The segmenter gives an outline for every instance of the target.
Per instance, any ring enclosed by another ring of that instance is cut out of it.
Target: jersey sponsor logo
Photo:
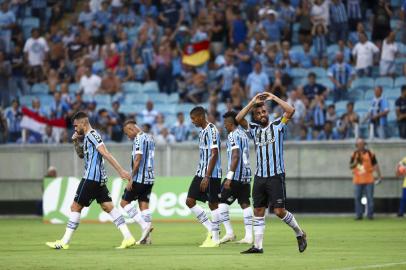
[[[213,145],[217,145],[217,132],[214,126],[212,127],[210,127],[210,131],[213,139]]]
[[[93,130],[92,129],[91,133],[97,142],[98,143],[102,143],[102,140],[100,136]]]

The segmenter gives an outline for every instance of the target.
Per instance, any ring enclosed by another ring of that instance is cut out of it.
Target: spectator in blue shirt
[[[344,56],[340,51],[336,55],[336,63],[331,66],[328,71],[329,79],[333,82],[334,86],[333,92],[334,94],[334,101],[336,102],[342,100],[346,98],[348,93],[348,89],[351,85],[352,81],[355,77],[355,72],[351,65],[345,62],[344,61]]]
[[[116,18],[115,22],[118,24],[120,24],[127,27],[131,27],[135,25],[138,19],[136,15],[133,11],[129,9],[128,5],[124,5],[124,6],[121,12]]]
[[[279,20],[277,20],[276,16],[276,12],[272,10],[268,10],[267,13],[267,18],[261,22],[261,27],[265,32],[268,38],[268,41],[272,43],[278,43],[281,41],[282,33],[284,26],[283,22]]]
[[[226,55],[226,63],[224,67],[220,70],[219,71],[218,76],[221,77],[221,84],[220,82],[221,87],[222,101],[225,102],[226,100],[231,98],[231,91],[234,79],[238,78],[238,72],[237,68],[233,65],[232,57],[228,55]]]
[[[317,58],[316,65],[319,66],[324,66],[327,62],[327,31],[324,25],[323,24],[319,24],[315,26],[312,28],[313,44],[314,53],[316,54]]]
[[[159,14],[158,10],[156,6],[152,4],[152,0],[143,0],[141,4],[139,10],[141,15],[144,20],[146,16],[150,16],[154,18],[157,18]]]
[[[177,121],[175,125],[171,128],[171,134],[173,134],[175,138],[176,142],[182,142],[188,140],[188,138],[190,134],[190,127],[186,124],[185,124],[183,112],[178,112],[177,115]]]
[[[15,26],[16,20],[14,13],[10,10],[9,9],[9,5],[7,1],[3,1],[1,4],[0,9],[0,50],[7,52],[5,53],[9,53],[11,48],[11,44],[12,28]]]
[[[310,43],[306,42],[304,43],[303,44],[303,51],[301,52],[296,53],[295,57],[295,61],[298,65],[299,67],[306,68],[310,68],[314,66],[315,61],[317,57],[311,49]]]
[[[5,110],[4,114],[7,121],[8,129],[8,142],[12,142],[13,143],[17,142],[18,139],[21,138],[21,128],[20,124],[23,116],[21,111],[19,102],[15,99],[14,99],[11,106]]]
[[[345,6],[342,2],[341,0],[332,0],[332,3],[330,3],[330,25],[329,29],[330,37],[330,41],[333,43],[339,40],[347,40],[348,32],[348,20],[347,11]]]
[[[54,99],[50,107],[50,117],[56,119],[61,118],[65,118],[67,113],[69,112],[69,105],[62,101],[60,92],[56,91],[54,94]]]
[[[86,28],[89,29],[90,29],[91,26],[94,18],[95,16],[91,10],[89,4],[85,4],[87,5],[84,5],[84,9],[80,12],[78,19],[79,24],[80,23],[83,23]]]
[[[254,97],[258,93],[266,91],[269,87],[269,80],[267,76],[262,70],[262,66],[260,62],[256,62],[255,64],[254,71],[250,73],[246,81],[246,92],[248,97],[250,98]]]
[[[234,54],[237,60],[236,61],[236,65],[238,69],[240,80],[245,81],[245,80],[252,70],[252,57],[251,53],[247,48],[246,44],[244,42],[240,42],[242,43],[238,44],[238,48],[235,52]]]
[[[372,132],[370,134],[374,137],[378,138],[383,139],[387,138],[387,116],[389,113],[389,107],[387,99],[382,96],[383,92],[383,88],[380,86],[376,86],[374,92],[375,90],[375,96],[371,103],[371,107],[369,111],[369,115]]]
[[[240,43],[245,42],[248,33],[248,29],[245,20],[242,19],[241,14],[239,10],[234,10],[234,14],[235,18],[234,19],[231,23],[231,26],[229,30],[229,34],[230,42],[234,47],[237,47]]]

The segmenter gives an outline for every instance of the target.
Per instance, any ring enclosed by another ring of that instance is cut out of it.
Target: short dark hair
[[[317,77],[315,73],[313,72],[309,72],[307,77],[310,78],[308,77],[312,77],[316,78]]]
[[[406,85],[402,85],[401,89],[401,93],[402,92],[406,91]]]
[[[86,113],[82,111],[79,111],[75,113],[71,119],[72,123],[75,120],[79,120],[81,119],[88,118],[88,117],[87,113]]]
[[[204,108],[201,106],[196,106],[198,107],[194,107],[190,112],[190,115],[197,115],[204,116],[206,112]]]
[[[231,118],[232,119],[234,124],[237,125],[238,125],[238,123],[236,119],[237,113],[234,111],[230,111],[226,112],[223,116],[224,119],[229,118]]]
[[[180,115],[184,115],[184,113],[182,112],[178,112],[177,115],[178,118]]]
[[[136,121],[133,119],[129,119],[127,120],[123,123],[123,127],[124,127],[130,124],[136,125]]]

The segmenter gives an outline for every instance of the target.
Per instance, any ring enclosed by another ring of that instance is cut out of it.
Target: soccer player
[[[149,135],[141,131],[134,120],[127,120],[123,125],[123,130],[129,139],[133,141],[131,161],[131,178],[125,190],[120,203],[121,207],[128,213],[129,217],[136,221],[141,227],[142,231],[142,235],[140,239],[136,244],[150,244],[150,240],[149,236],[152,230],[153,230],[151,222],[151,213],[149,209],[149,203],[151,191],[154,183],[154,155],[155,145],[152,137]],[[137,211],[137,208],[130,203],[137,200],[138,202],[141,213]]]
[[[120,213],[118,209],[114,207],[106,185],[107,178],[104,166],[104,158],[108,161],[118,173],[121,178],[125,180],[131,179],[129,172],[123,169],[113,156],[109,153],[102,140],[98,132],[91,127],[88,116],[85,112],[78,111],[72,119],[75,132],[72,138],[78,156],[85,160],[85,170],[81,181],[77,189],[74,201],[71,206],[71,211],[65,233],[62,239],[54,242],[47,242],[46,245],[54,249],[69,249],[69,243],[74,232],[79,225],[80,217],[82,209],[89,206],[95,199],[100,205],[102,209],[110,215],[113,221],[122,234],[124,238],[121,244],[117,249],[124,249],[129,247],[135,245],[135,240],[128,229],[123,216]],[[83,139],[83,143],[79,142]]]
[[[245,230],[245,237],[236,243],[243,243],[252,244],[253,240],[252,231],[252,218],[253,214],[250,205],[250,198],[251,188],[250,184],[251,178],[251,171],[249,161],[249,139],[247,135],[243,130],[239,128],[236,119],[236,113],[232,111],[223,114],[224,122],[224,126],[229,134],[227,142],[228,168],[227,177],[223,183],[220,203],[219,205],[221,221],[224,225],[226,230],[226,234],[220,241],[220,243],[224,243],[235,240],[235,236],[231,224],[229,214],[229,206],[237,199],[243,211]]]
[[[294,230],[297,239],[300,253],[307,248],[306,234],[299,226],[294,216],[285,209],[286,192],[285,185],[285,172],[283,154],[283,137],[286,124],[291,118],[295,110],[291,105],[270,93],[260,93],[253,98],[246,107],[238,113],[236,120],[243,128],[247,130],[253,139],[256,146],[256,153],[257,167],[254,180],[253,192],[254,212],[253,226],[254,234],[254,246],[247,250],[242,252],[243,254],[258,253],[263,253],[263,248],[262,246],[265,227],[265,212],[271,202],[275,214]],[[269,113],[265,103],[267,101],[275,101],[284,111],[283,117],[270,122],[269,117]],[[249,123],[244,118],[252,109],[253,122]]]
[[[190,115],[192,123],[197,127],[202,129],[199,134],[199,146],[200,158],[196,174],[189,188],[186,204],[208,231],[208,235],[206,239],[200,247],[219,247],[219,212],[218,208],[219,198],[221,191],[221,179],[222,175],[220,153],[220,136],[218,131],[214,124],[210,123],[206,120],[206,113],[203,107],[198,106],[191,110]],[[212,220],[210,221],[202,207],[196,204],[196,200],[203,202],[208,201],[209,208],[211,209]]]

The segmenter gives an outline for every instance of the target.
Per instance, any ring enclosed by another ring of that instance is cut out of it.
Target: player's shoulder
[[[101,136],[96,130],[93,129],[87,133],[85,137],[86,138],[93,142],[97,142],[98,144],[103,142]]]
[[[211,133],[213,135],[218,133],[218,129],[217,128],[213,123],[209,123],[207,127],[207,131]]]
[[[274,119],[271,123],[274,125],[279,125],[282,121],[282,117],[277,117],[279,118]]]

